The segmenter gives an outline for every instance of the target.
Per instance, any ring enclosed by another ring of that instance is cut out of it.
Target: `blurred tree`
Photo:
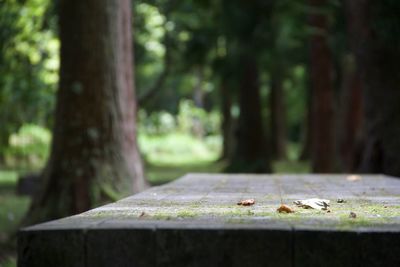
[[[335,117],[335,140],[336,145],[335,166],[337,171],[346,172],[355,172],[359,161],[358,156],[361,145],[362,133],[363,104],[362,89],[359,70],[355,61],[355,57],[350,48],[353,39],[348,29],[349,25],[346,22],[346,13],[343,7],[343,2],[337,2],[332,8],[330,19],[332,26],[330,37],[335,69]]]
[[[313,99],[312,94],[312,89],[310,85],[307,88],[307,93],[306,97],[305,102],[307,106],[307,110],[305,112],[305,119],[303,123],[303,133],[302,148],[299,157],[299,161],[311,160],[312,132],[313,126],[312,121],[313,123],[312,114],[313,116],[312,109],[313,105],[312,103]]]
[[[267,141],[263,127],[261,113],[261,103],[259,87],[259,75],[257,63],[253,55],[246,54],[241,57],[241,65],[243,69],[240,77],[239,90],[239,102],[240,112],[238,122],[238,127],[236,131],[236,146],[232,161],[227,171],[242,172],[253,172],[262,173],[271,171],[269,153],[267,145]]]
[[[328,4],[328,0],[309,0],[310,10],[309,22],[313,32],[310,41],[311,82],[312,90],[312,146],[312,166],[313,172],[321,173],[332,172],[334,169],[334,157],[335,153],[334,140],[334,95],[333,72],[333,65],[331,52],[328,42],[329,26],[327,10]]]
[[[354,59],[353,54],[348,54],[343,58],[342,67],[342,79],[340,100],[338,114],[338,129],[339,160],[340,170],[346,172],[356,172],[359,164],[359,155],[362,142],[363,110],[363,91],[360,74]]]
[[[269,105],[270,109],[270,119],[271,155],[273,159],[278,160],[286,159],[286,151],[287,133],[286,124],[287,122],[284,89],[284,81],[286,77],[284,57],[283,53],[288,50],[282,43],[281,29],[283,28],[282,22],[278,20],[282,17],[278,8],[279,3],[275,1],[275,8],[273,13],[271,16],[271,39],[269,43],[272,43],[270,49],[271,57],[270,70],[270,95],[269,99],[270,101]]]
[[[400,72],[398,66],[400,59],[400,2],[395,0],[383,0],[379,1],[365,0],[347,0],[348,22],[352,39],[353,48],[361,75],[362,85],[364,89],[365,125],[365,143],[362,155],[360,170],[364,172],[381,173],[400,177],[400,138],[400,93],[399,82]]]
[[[227,170],[233,172],[271,172],[270,157],[270,153],[263,123],[260,91],[259,64],[256,51],[263,49],[263,44],[267,34],[263,31],[263,27],[268,21],[268,15],[271,11],[271,1],[265,1],[246,2],[240,1],[229,2],[223,1],[225,9],[225,25],[230,25],[227,29],[228,42],[232,42],[235,47],[234,52],[237,57],[236,64],[236,72],[238,79],[238,94],[240,111],[238,121],[238,127],[235,134],[236,140],[235,152]]]
[[[286,109],[284,92],[283,83],[284,78],[282,76],[283,74],[279,67],[276,67],[275,72],[271,73],[270,98],[271,120],[270,118],[271,126],[271,151],[272,157],[276,160],[283,160],[287,158],[286,151],[287,136],[286,121]]]
[[[220,160],[228,160],[232,159],[235,144],[234,135],[234,119],[231,112],[233,104],[233,99],[234,93],[232,89],[232,86],[229,80],[226,76],[222,76],[219,84],[220,94],[220,101],[222,121],[221,123],[222,145]]]
[[[43,186],[33,202],[27,217],[30,222],[44,221],[82,212],[101,202],[115,199],[120,192],[126,193],[137,192],[143,189],[146,185],[143,175],[142,163],[137,149],[135,119],[135,99],[132,73],[131,6],[129,0],[89,0],[85,1],[75,0],[60,0],[59,9],[59,20],[61,47],[61,67],[51,154],[47,165],[42,174]]]

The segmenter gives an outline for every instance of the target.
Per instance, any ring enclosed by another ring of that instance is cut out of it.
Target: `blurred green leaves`
[[[58,78],[58,70],[59,64],[58,53],[59,43],[55,33],[56,32],[54,18],[48,11],[53,9],[53,1],[47,0],[28,0],[24,1],[8,0],[0,0],[0,118],[0,155],[7,145],[10,134],[16,131],[23,123],[32,122],[46,126],[52,123],[50,119],[54,104],[54,95]]]

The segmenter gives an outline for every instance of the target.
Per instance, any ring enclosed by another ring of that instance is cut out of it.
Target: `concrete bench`
[[[140,267],[172,266],[176,267],[207,266],[252,266],[297,266],[400,266],[400,179],[377,175],[350,176],[344,175],[257,175],[189,174],[174,182],[150,189],[142,193],[79,215],[22,229],[19,234],[18,253],[20,267],[64,267],[68,266],[81,267],[121,266]],[[293,200],[315,198],[331,199],[330,212],[296,207]],[[294,209],[295,213],[285,214],[275,211],[283,202]],[[257,202],[251,206],[238,206],[237,201],[251,198]],[[352,211],[355,215],[349,216]]]

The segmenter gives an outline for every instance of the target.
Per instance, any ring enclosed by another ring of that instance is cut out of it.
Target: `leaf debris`
[[[242,200],[237,203],[237,205],[248,206],[254,205],[255,204],[255,200],[253,199],[245,199],[247,200]]]
[[[347,180],[352,182],[361,180],[363,178],[359,175],[350,175],[346,177]]]
[[[283,204],[276,210],[280,213],[294,213],[294,210],[290,207],[286,205]]]
[[[293,201],[295,202],[293,203],[300,207],[308,209],[309,208],[320,210],[328,210],[328,209],[330,205],[330,200],[324,199],[312,198],[310,199]]]

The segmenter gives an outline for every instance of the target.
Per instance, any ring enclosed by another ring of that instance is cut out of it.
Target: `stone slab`
[[[83,266],[87,267],[102,266],[276,266],[400,266],[400,179],[379,175],[350,176],[346,175],[260,175],[190,174],[169,184],[151,188],[144,192],[75,216],[22,229],[19,234],[19,255],[18,266]],[[298,208],[294,206],[293,200],[315,198],[331,199],[330,212]],[[296,212],[291,214],[280,214],[275,211],[282,204],[290,205]],[[237,201],[254,197],[256,204],[248,207],[238,206]],[[349,218],[350,211],[356,213],[356,218]],[[346,203],[336,203],[340,197]]]

